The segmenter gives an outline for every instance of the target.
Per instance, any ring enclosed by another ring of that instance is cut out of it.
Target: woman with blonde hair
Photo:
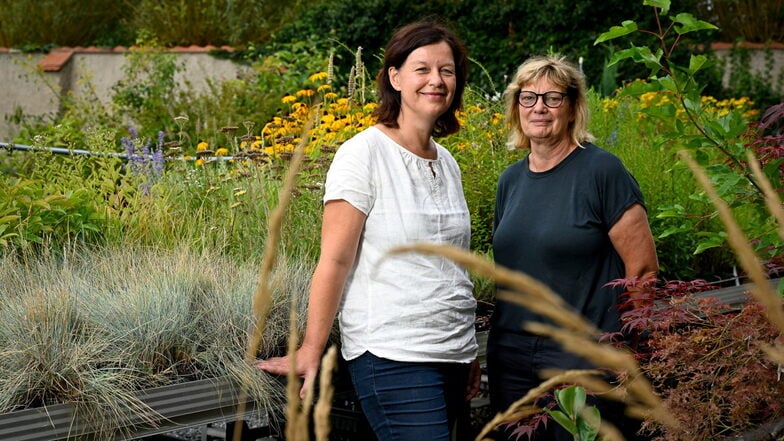
[[[521,65],[505,92],[506,115],[510,128],[508,146],[529,151],[526,157],[506,169],[499,178],[496,199],[493,244],[494,259],[501,266],[525,273],[544,283],[603,332],[618,333],[621,328],[618,308],[620,291],[607,283],[618,280],[654,276],[659,267],[640,186],[617,157],[593,144],[593,136],[587,131],[588,117],[585,80],[579,70],[560,56],[531,57]],[[522,325],[527,322],[549,322],[544,317],[516,304],[498,300],[492,319],[487,351],[488,374],[491,403],[496,410],[502,411],[541,383],[540,371],[547,369],[592,369],[587,361],[564,350],[551,339],[525,332]],[[572,440],[572,436],[553,423],[531,439]],[[601,403],[602,417],[611,417],[618,411]]]

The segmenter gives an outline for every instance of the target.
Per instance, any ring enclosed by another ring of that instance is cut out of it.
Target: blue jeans
[[[459,416],[467,412],[469,404],[465,399],[465,394],[470,365],[459,363],[425,363],[399,362],[377,357],[368,351],[359,357],[347,362],[352,381],[363,411],[376,435],[380,441],[450,441],[450,431]]]

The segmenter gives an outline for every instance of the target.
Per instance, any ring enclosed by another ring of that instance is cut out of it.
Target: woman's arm
[[[300,395],[304,397],[305,392],[313,385],[320,363],[321,358],[331,331],[348,274],[354,263],[362,230],[364,226],[366,215],[344,200],[335,200],[326,203],[323,213],[320,258],[312,278],[308,306],[306,331],[301,347],[297,350],[295,372],[304,378],[303,386]],[[270,373],[283,375],[288,373],[291,364],[289,356],[257,361],[256,366]]]
[[[653,238],[647,218],[647,213],[641,204],[634,204],[626,210],[619,220],[612,227],[609,232],[609,236],[614,247],[620,256],[625,266],[625,278],[629,279],[634,278],[640,279],[655,276],[658,271],[658,261]],[[633,298],[635,292],[631,290]]]

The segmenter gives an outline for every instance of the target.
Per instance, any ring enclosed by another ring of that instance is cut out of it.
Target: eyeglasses
[[[569,94],[556,91],[549,91],[542,94],[538,94],[530,91],[520,91],[518,94],[518,101],[521,106],[527,108],[535,107],[539,97],[542,97],[543,103],[546,107],[553,108],[557,108],[561,106],[565,97]]]

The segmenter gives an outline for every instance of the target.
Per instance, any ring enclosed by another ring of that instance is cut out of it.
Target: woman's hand
[[[478,393],[480,385],[481,379],[481,370],[480,365],[478,359],[475,359],[471,364],[469,373],[468,380],[466,387],[466,401],[469,401],[475,397]]]
[[[308,309],[307,325],[302,345],[296,352],[294,370],[296,374],[304,379],[300,394],[303,399],[306,393],[314,384],[324,350],[337,312],[348,273],[353,265],[366,215],[344,200],[334,200],[326,203],[323,216],[320,258],[312,278]],[[288,375],[292,366],[290,355],[254,362],[255,366],[269,373],[279,375]]]
[[[310,348],[303,345],[295,354],[296,365],[294,370],[295,374],[303,379],[303,384],[300,391],[300,398],[304,399],[308,391],[313,387],[321,361],[321,351]],[[288,355],[283,357],[276,357],[264,360],[259,360],[254,363],[254,366],[266,372],[276,375],[288,375],[292,366],[291,357]]]

